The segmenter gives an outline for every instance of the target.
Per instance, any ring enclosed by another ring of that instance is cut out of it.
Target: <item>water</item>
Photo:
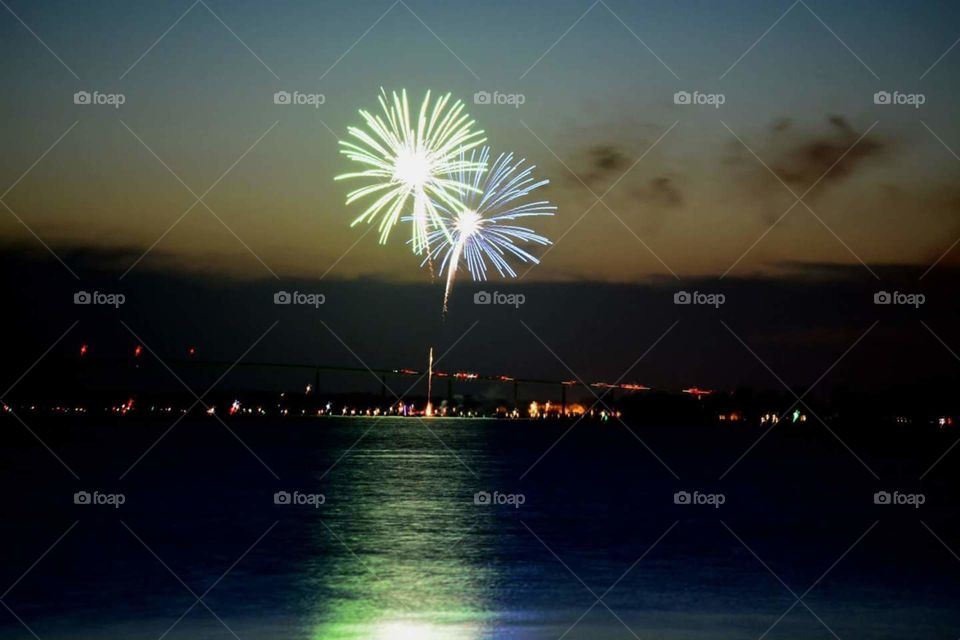
[[[823,430],[777,428],[721,480],[717,480],[761,434],[757,429],[635,429],[633,434],[617,423],[582,423],[565,435],[570,423],[374,419],[311,419],[229,422],[236,438],[213,419],[186,419],[161,438],[171,421],[76,422],[65,419],[31,426],[81,479],[76,481],[18,422],[0,422],[5,503],[1,530],[3,602],[42,640],[128,638],[354,639],[627,638],[674,640],[759,637],[772,626],[768,638],[956,638],[960,631],[960,562],[935,538],[960,551],[954,451],[921,482],[918,478],[953,442],[952,435],[844,437],[849,450]],[[922,492],[927,502],[919,508],[873,504],[874,491]],[[124,494],[123,506],[73,504],[75,491]],[[675,491],[724,495],[721,507],[673,504]],[[11,612],[0,609],[0,638],[31,638]],[[274,493],[323,494],[324,505],[275,504]],[[477,505],[473,495],[484,490],[516,504]],[[75,526],[35,566],[30,566],[76,521]]]

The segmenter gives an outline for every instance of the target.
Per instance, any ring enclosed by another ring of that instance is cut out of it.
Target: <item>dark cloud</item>
[[[580,154],[583,160],[576,164],[583,165],[581,169],[573,169],[586,184],[592,188],[597,185],[617,179],[621,175],[629,168],[631,161],[628,155],[616,146],[603,144],[590,147]],[[571,180],[578,182],[575,177],[570,176]]]
[[[671,175],[657,175],[651,178],[649,172],[628,172],[636,160],[626,150],[614,144],[603,144],[590,147],[575,155],[579,160],[571,168],[591,189],[598,192],[615,181],[623,180],[609,198],[628,198],[627,204],[643,205],[639,208],[628,208],[622,213],[631,218],[634,211],[638,211],[640,216],[639,222],[647,232],[655,232],[661,227],[667,211],[680,207],[685,199],[676,177]],[[569,176],[568,184],[576,188],[581,183],[575,176]]]
[[[28,241],[8,240],[0,243],[0,265],[7,255],[15,255],[21,262],[42,265],[55,265],[60,274],[72,279],[68,271],[55,262],[51,252],[82,280],[87,273],[113,272],[115,279],[130,270],[130,279],[151,272],[178,273],[215,280],[230,279],[249,279],[247,273],[236,266],[246,259],[241,252],[223,253],[209,251],[201,255],[171,252],[160,247],[128,245],[100,247],[75,243],[49,243],[50,251],[36,243]],[[262,278],[262,274],[257,274],[256,279]]]
[[[29,268],[49,266],[69,278],[69,273],[54,261],[54,255],[81,278],[86,271],[116,271],[118,276],[144,254],[146,247],[140,248],[131,246],[109,247],[97,247],[72,243],[49,243],[50,251],[35,242],[6,239],[0,243],[0,262],[6,265],[11,256],[16,258],[16,264]],[[158,248],[153,252],[155,259],[163,261],[164,267],[169,266],[172,256]]]
[[[651,179],[647,182],[631,190],[635,199],[639,201],[661,209],[673,209],[682,205],[684,198],[674,179],[666,176],[659,176]]]
[[[781,157],[774,161],[773,168],[783,179],[801,189],[805,189],[823,176],[822,185],[841,182],[864,168],[868,160],[882,155],[889,150],[889,144],[869,135],[857,142],[862,133],[855,130],[845,118],[838,116],[828,118],[829,127],[827,131],[796,142],[796,146],[788,146]]]
[[[868,169],[873,161],[887,156],[894,146],[893,142],[884,138],[874,131],[861,139],[864,129],[855,128],[845,117],[836,115],[826,118],[825,125],[813,130],[799,128],[791,119],[779,119],[769,125],[764,139],[758,143],[745,138],[745,140],[778,176],[799,194],[820,180],[817,190],[844,182]],[[730,143],[731,155],[727,157],[727,163],[740,168],[751,194],[766,192],[783,188],[738,140]]]
[[[878,318],[882,324],[843,361],[822,384],[823,391],[837,384],[867,385],[899,380],[906,371],[912,378],[946,372],[956,376],[956,363],[917,321],[924,318],[951,346],[960,342],[948,319],[957,317],[956,270],[944,264],[920,283],[916,278],[926,265],[906,267],[872,265],[882,280],[878,282],[859,265],[785,263],[777,276],[664,280],[630,284],[593,282],[543,283],[507,281],[479,284],[463,281],[455,288],[448,316],[441,316],[442,283],[403,284],[372,278],[357,280],[283,278],[280,282],[218,279],[175,271],[137,270],[137,277],[118,281],[114,269],[83,268],[78,283],[49,255],[0,249],[0,278],[11,337],[5,353],[9,369],[23,371],[77,319],[80,323],[46,360],[57,360],[87,341],[103,354],[128,354],[135,340],[119,321],[127,323],[152,348],[166,356],[194,344],[209,358],[233,361],[275,322],[281,324],[258,345],[251,358],[277,362],[312,362],[359,367],[354,352],[372,367],[422,367],[430,345],[441,352],[457,344],[444,361],[449,368],[557,380],[570,374],[529,332],[533,330],[582,377],[614,380],[674,322],[681,323],[635,370],[636,381],[662,388],[680,388],[694,384],[728,389],[743,384],[777,387],[767,370],[720,323],[720,318],[792,385],[813,382]],[[929,302],[920,309],[877,308],[872,299],[877,289],[924,292]],[[718,310],[674,305],[676,290],[724,293],[727,302]],[[124,293],[127,302],[119,309],[74,305],[73,294],[78,290]],[[473,295],[481,289],[523,293],[526,303],[517,309],[473,304]],[[276,290],[322,292],[327,298],[322,308],[274,305]],[[380,383],[362,371],[348,381],[360,389],[378,389]],[[323,329],[321,321],[337,333],[349,349]]]
[[[793,125],[793,120],[789,118],[781,118],[772,122],[769,129],[773,132],[779,132],[784,131],[789,128]]]
[[[684,197],[674,178],[666,176],[657,176],[644,182],[640,182],[630,188],[629,193],[632,203],[638,204],[639,231],[646,236],[652,236],[658,234],[662,229],[670,213],[683,205]]]

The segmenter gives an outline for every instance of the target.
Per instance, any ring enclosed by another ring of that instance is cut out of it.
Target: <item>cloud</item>
[[[602,144],[588,148],[582,155],[585,160],[585,169],[581,172],[577,172],[585,183],[592,188],[596,185],[619,177],[629,168],[631,161],[625,152],[613,145]],[[574,180],[573,176],[569,176]]]
[[[771,123],[770,128],[771,132],[778,132],[785,131],[793,125],[793,120],[789,118],[779,118]]]
[[[838,183],[863,170],[870,159],[883,155],[889,148],[889,144],[868,135],[857,142],[862,134],[853,129],[847,120],[839,116],[832,116],[828,121],[830,126],[826,132],[801,140],[797,146],[786,148],[783,156],[775,161],[774,169],[784,180],[805,190],[823,175],[822,184]]]
[[[667,212],[683,205],[685,198],[676,175],[663,173],[662,166],[658,174],[651,177],[649,171],[629,171],[636,160],[623,148],[615,144],[599,144],[587,148],[575,154],[577,160],[571,167],[580,179],[599,195],[607,187],[620,180],[618,186],[604,201],[616,203],[612,205],[627,218],[639,217],[639,223],[647,233],[654,233],[662,227]],[[566,172],[569,177],[567,185],[575,188],[580,186],[580,180]]]
[[[673,209],[682,205],[684,200],[683,194],[672,177],[665,176],[658,176],[631,190],[635,199],[646,204],[663,209]]]
[[[674,178],[667,176],[656,176],[648,180],[641,182],[629,189],[632,204],[638,204],[639,230],[644,236],[652,236],[660,233],[669,217],[669,214],[682,206],[684,201],[684,197]]]
[[[867,171],[873,161],[888,156],[895,144],[873,132],[861,138],[864,130],[855,129],[845,117],[837,115],[828,117],[825,123],[814,130],[802,129],[791,119],[777,119],[767,127],[764,139],[758,143],[746,140],[766,164],[799,195],[818,181],[817,190],[839,184]],[[736,140],[729,145],[733,152],[727,159],[729,164],[742,168],[744,172],[743,176],[752,192],[782,188],[750,151]]]
[[[174,271],[145,271],[118,283],[115,269],[91,265],[112,263],[116,254],[93,247],[77,248],[87,254],[82,284],[65,275],[63,268],[42,249],[6,247],[0,253],[0,283],[14,328],[5,358],[24,370],[78,317],[82,323],[51,357],[89,341],[100,353],[127,354],[132,340],[115,315],[73,305],[75,290],[121,291],[128,297],[121,317],[162,355],[196,342],[206,358],[234,359],[279,318],[281,324],[258,348],[263,358],[279,362],[322,362],[346,366],[357,364],[336,338],[317,328],[317,314],[314,309],[276,308],[272,295],[279,289],[325,293],[324,320],[359,354],[371,354],[369,364],[377,367],[424,366],[427,343],[442,350],[479,319],[490,328],[481,337],[463,339],[450,354],[449,368],[558,380],[567,373],[519,322],[502,322],[502,310],[473,305],[473,294],[481,288],[523,292],[528,301],[518,313],[549,344],[566,345],[572,359],[567,363],[583,377],[613,380],[679,316],[672,296],[681,285],[669,277],[654,282],[618,284],[586,280],[565,283],[505,282],[474,284],[464,281],[455,289],[449,316],[441,316],[442,283],[398,283],[389,278],[339,279],[230,280]],[[785,266],[785,274],[774,277],[684,278],[683,289],[725,293],[724,318],[748,344],[755,345],[774,370],[791,370],[790,385],[814,380],[879,317],[872,296],[880,285],[859,266],[814,263]],[[739,384],[778,385],[713,315],[686,310],[680,325],[636,372],[639,381],[662,388],[683,388],[692,384],[729,388]],[[902,379],[903,370],[919,376],[956,372],[956,362],[917,324],[915,313],[901,318],[886,313],[882,324],[844,362],[858,362],[856,369],[837,368],[821,386]],[[958,271],[945,266],[918,285],[918,266],[875,266],[888,290],[923,291],[930,302],[929,315],[946,328],[959,309],[955,288]],[[370,309],[404,310],[403,324],[397,325],[397,313],[370,313]],[[344,384],[365,385],[368,378],[359,372]],[[455,393],[473,393],[481,387],[458,385]],[[890,347],[900,349],[909,360],[892,359]],[[884,326],[892,332],[888,339],[877,339]]]
[[[114,246],[73,242],[50,242],[50,246],[53,253],[81,278],[85,278],[87,273],[109,272],[116,278],[130,270],[130,276],[135,277],[142,274],[173,273],[204,279],[265,280],[264,272],[247,268],[248,259],[241,251],[227,253],[210,251],[202,254],[173,252],[159,247],[150,250],[145,246],[126,244]],[[52,265],[62,274],[66,274],[61,265],[51,262],[52,256],[46,249],[29,240],[1,239],[0,244],[0,265],[14,259],[37,267]]]

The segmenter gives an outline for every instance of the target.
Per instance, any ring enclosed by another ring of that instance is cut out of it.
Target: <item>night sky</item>
[[[652,385],[771,385],[812,383],[857,343],[823,385],[897,383],[910,365],[911,379],[956,375],[960,338],[954,326],[960,216],[960,127],[957,122],[960,9],[950,2],[738,3],[692,2],[354,2],[9,2],[0,17],[5,97],[0,103],[0,224],[5,286],[16,336],[11,363],[34,361],[75,319],[81,322],[56,348],[66,353],[94,334],[105,348],[123,351],[132,339],[119,320],[135,327],[168,354],[193,341],[219,356],[236,358],[277,319],[281,323],[257,348],[264,358],[422,367],[428,345],[452,350],[449,365],[493,373],[614,379],[680,320],[629,378]],[[332,179],[349,168],[336,147],[361,108],[374,109],[379,88],[408,90],[417,101],[428,88],[463,99],[495,152],[512,150],[537,165],[559,214],[536,225],[556,243],[520,281],[460,285],[446,320],[439,315],[442,289],[410,253],[401,230],[384,246],[350,222],[361,210],[343,205],[349,185]],[[119,311],[78,307],[71,300],[77,290],[124,291],[129,301]],[[529,301],[521,309],[477,308],[471,296],[480,289],[523,292]],[[273,291],[324,291],[324,309],[278,309],[271,303]],[[675,306],[672,295],[679,290],[724,292],[728,300],[722,309]],[[926,293],[922,309],[876,307],[871,298],[879,290]],[[324,95],[320,107],[273,104],[277,90]],[[123,94],[123,106],[73,104],[77,91]],[[677,91],[724,95],[721,107],[674,104]],[[877,91],[924,95],[922,106],[874,104]],[[523,95],[521,106],[473,103],[477,91]],[[324,328],[321,319],[351,347],[352,355]]]

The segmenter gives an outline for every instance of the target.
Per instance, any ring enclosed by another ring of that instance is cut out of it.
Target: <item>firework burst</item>
[[[352,141],[340,141],[341,153],[364,166],[363,170],[339,175],[336,180],[358,178],[369,180],[369,184],[351,191],[346,200],[348,205],[360,199],[375,198],[351,226],[379,221],[380,242],[384,243],[412,200],[412,242],[414,253],[430,253],[431,231],[440,230],[440,237],[448,237],[447,227],[442,223],[439,207],[455,210],[460,207],[458,197],[472,190],[475,180],[485,169],[485,164],[466,159],[464,153],[485,142],[483,130],[473,130],[474,123],[464,111],[464,104],[458,100],[450,105],[450,93],[432,102],[429,90],[420,107],[415,126],[412,122],[406,91],[389,95],[382,88],[379,101],[383,114],[376,115],[360,110],[367,128],[351,127],[347,129]]]
[[[427,242],[433,244],[423,262],[440,261],[440,271],[446,270],[444,306],[446,312],[449,296],[461,262],[464,262],[474,280],[486,280],[488,261],[502,277],[517,277],[507,258],[514,257],[525,263],[539,264],[539,260],[517,243],[531,243],[545,246],[551,244],[549,240],[530,229],[510,223],[522,218],[553,215],[557,208],[546,201],[521,202],[531,193],[550,182],[546,179],[538,181],[533,177],[534,166],[524,167],[525,159],[515,161],[513,154],[501,154],[486,173],[461,174],[458,181],[463,184],[458,194],[459,199],[452,208],[448,202],[438,203],[439,224],[428,233]],[[478,163],[486,166],[489,161],[489,147],[483,147],[479,152],[471,151],[468,158],[464,150],[461,160],[464,167]]]

